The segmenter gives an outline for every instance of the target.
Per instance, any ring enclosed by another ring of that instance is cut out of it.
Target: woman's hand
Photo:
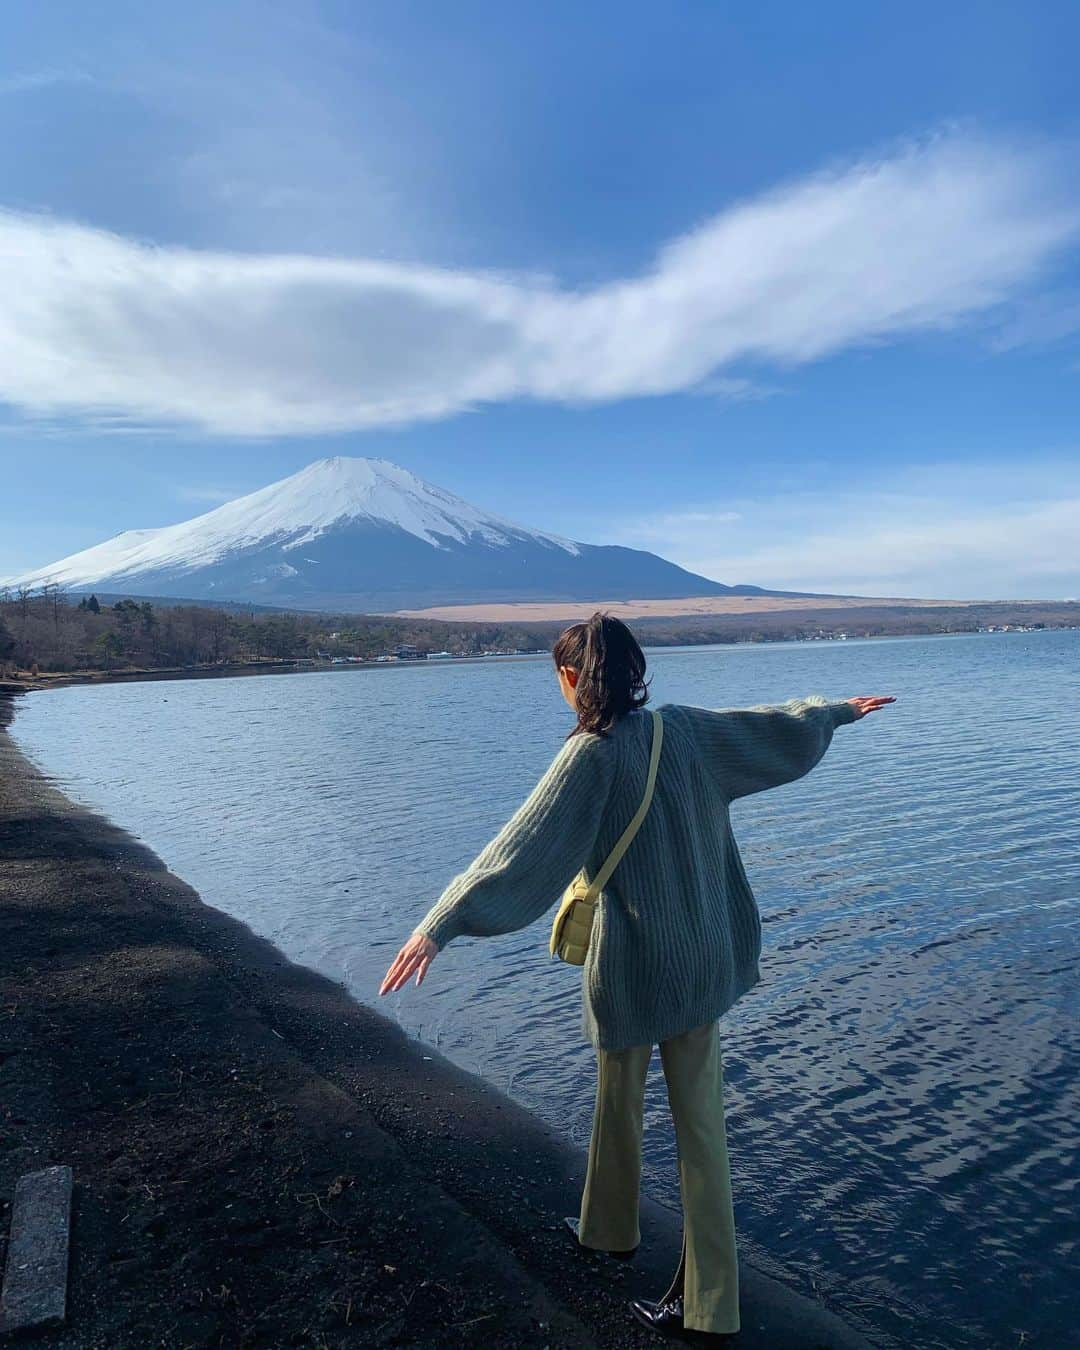
[[[401,989],[408,981],[415,971],[417,987],[421,984],[432,961],[438,952],[438,947],[431,939],[420,933],[414,933],[401,949],[384,978],[379,990],[380,995]]]
[[[856,707],[856,720],[875,710],[895,701],[895,696],[860,696],[845,700]]]

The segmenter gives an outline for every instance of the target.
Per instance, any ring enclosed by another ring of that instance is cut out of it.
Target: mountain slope
[[[377,611],[439,604],[547,600],[680,598],[724,594],[780,594],[749,586],[728,587],[685,570],[653,554],[616,546],[589,545],[520,526],[484,511],[385,460],[336,457],[315,462],[294,475],[181,524],[150,530],[133,530],[46,567],[9,580],[8,586],[40,586],[51,582],[76,592],[96,588],[142,595],[244,601],[309,609]]]

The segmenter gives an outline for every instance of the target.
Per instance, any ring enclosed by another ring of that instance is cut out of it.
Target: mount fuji
[[[381,612],[448,604],[570,600],[671,599],[728,594],[783,595],[752,586],[726,586],[683,569],[651,553],[618,546],[594,546],[521,526],[486,512],[384,459],[334,457],[314,462],[300,472],[178,525],[131,531],[5,583],[13,588],[58,584],[62,589],[216,601],[241,601],[296,609]]]

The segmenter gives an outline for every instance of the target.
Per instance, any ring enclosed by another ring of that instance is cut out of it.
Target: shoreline
[[[105,684],[297,674],[304,673],[338,674],[366,670],[422,669],[461,665],[551,659],[547,652],[510,652],[432,659],[359,659],[342,665],[313,659],[223,663],[199,666],[46,672],[33,676],[23,671],[0,678],[0,697],[67,687]],[[1071,626],[1012,630],[1009,634],[1002,632],[967,631],[902,634],[875,634],[844,638],[765,638],[760,641],[740,640],[730,642],[642,645],[646,653],[790,645],[879,642],[958,638],[986,635],[998,637],[1073,630]]]
[[[629,1318],[628,1298],[659,1296],[678,1260],[679,1216],[644,1198],[641,1251],[632,1265],[574,1252],[560,1219],[577,1210],[586,1156],[524,1108],[350,996],[341,985],[292,962],[238,921],[206,905],[149,850],[106,819],[65,798],[23,755],[7,732],[15,697],[0,692],[0,893],[6,921],[0,999],[0,1201],[9,1202],[17,1175],[57,1162],[73,1165],[77,1189],[68,1324],[43,1336],[57,1346],[351,1345],[650,1346],[658,1339]],[[734,1345],[772,1350],[851,1350],[894,1343],[790,1289],[775,1264],[740,1237],[742,1330]]]

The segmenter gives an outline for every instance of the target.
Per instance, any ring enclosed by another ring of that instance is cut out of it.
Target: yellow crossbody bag
[[[652,743],[646,788],[639,808],[593,880],[589,883],[583,869],[565,891],[553,923],[550,942],[550,953],[571,964],[584,966],[590,940],[597,899],[641,826],[652,800],[663,737],[663,720],[658,712],[650,710],[652,722]]]

